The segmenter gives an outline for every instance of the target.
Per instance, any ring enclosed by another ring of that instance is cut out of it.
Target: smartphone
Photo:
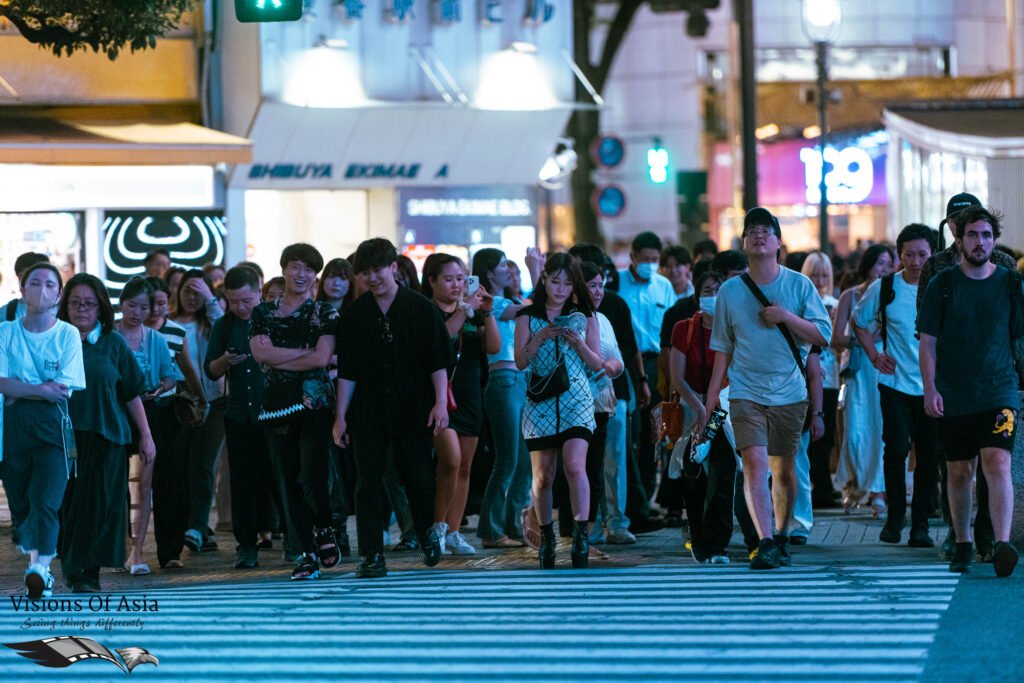
[[[467,284],[467,296],[471,296],[475,294],[479,288],[480,284],[479,277],[474,275],[470,275],[466,280]]]
[[[234,347],[230,347],[226,350],[230,353],[236,355],[246,354],[247,352]]]
[[[571,316],[558,316],[552,322],[553,326],[557,327],[568,328],[570,325]]]

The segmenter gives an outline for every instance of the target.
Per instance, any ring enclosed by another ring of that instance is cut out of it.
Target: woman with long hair
[[[492,312],[499,335],[498,350],[488,355],[489,369],[483,396],[483,406],[493,440],[493,467],[482,495],[477,534],[485,548],[511,548],[524,546],[522,524],[520,512],[530,501],[531,470],[530,458],[521,426],[522,415],[526,399],[526,373],[515,366],[514,343],[515,316],[525,303],[512,291],[513,299],[507,296],[512,283],[511,263],[500,249],[482,248],[474,256],[472,269],[482,288],[493,297]]]
[[[52,595],[54,580],[49,566],[56,555],[60,524],[58,515],[72,469],[64,434],[69,428],[68,400],[73,393],[85,388],[86,382],[80,337],[74,326],[57,319],[55,306],[62,292],[62,281],[59,270],[47,261],[30,266],[20,277],[21,299],[25,306],[25,315],[19,320],[0,323],[0,391],[3,395],[3,446],[0,456],[4,470],[4,484],[12,516],[16,523],[18,549],[30,557],[24,580],[29,598],[35,600]]]
[[[87,387],[69,398],[69,408],[78,458],[74,477],[69,481],[62,508],[61,562],[65,581],[75,593],[99,592],[99,567],[122,567],[125,562],[125,532],[128,526],[126,504],[128,478],[126,448],[132,440],[132,423],[138,433],[138,452],[144,467],[151,465],[156,453],[142,401],[146,380],[124,338],[114,332],[114,314],[105,286],[97,277],[82,273],[68,281],[61,299],[57,317],[74,325],[80,335]]]
[[[465,266],[459,258],[448,254],[431,254],[424,263],[422,289],[440,311],[452,342],[455,364],[449,371],[450,423],[433,437],[437,457],[434,526],[444,554],[465,555],[475,554],[475,549],[459,532],[468,497],[472,462],[483,426],[483,405],[481,367],[488,353],[499,351],[500,337],[492,312],[493,298],[481,284],[472,294],[467,291]]]
[[[853,309],[873,281],[892,272],[896,257],[893,247],[885,244],[875,244],[865,250],[858,265],[857,272],[859,283],[841,293],[836,309],[831,345],[836,354],[846,354],[840,370],[845,386],[843,413],[844,436],[840,444],[839,462],[834,482],[844,490],[843,505],[848,511],[858,507],[866,497],[870,502],[873,516],[883,518],[887,511],[883,466],[882,420],[878,384],[878,372],[868,360],[864,351],[859,345],[850,325]],[[875,334],[875,342],[880,341],[880,336]]]
[[[188,482],[187,525],[183,535],[183,544],[195,553],[216,549],[216,541],[209,529],[208,523],[215,485],[215,465],[224,437],[223,413],[226,407],[223,379],[212,380],[203,372],[200,378],[207,408],[205,419],[195,424],[183,424],[179,432],[177,447],[179,453],[187,454],[187,478]],[[187,271],[182,277],[178,287],[176,308],[172,310],[171,319],[185,329],[186,341],[192,366],[202,368],[209,345],[213,322],[224,315],[213,292],[212,283],[203,270],[198,268]]]
[[[533,466],[533,502],[541,529],[539,556],[541,569],[554,568],[556,537],[553,529],[552,492],[557,456],[560,450],[569,486],[574,518],[571,555],[574,567],[587,567],[589,555],[588,525],[590,493],[586,472],[586,455],[595,428],[594,403],[589,385],[588,368],[596,373],[602,367],[599,326],[588,291],[577,261],[567,254],[561,253],[547,257],[541,279],[533,293],[533,303],[519,311],[514,335],[516,368],[531,371],[522,425]]]
[[[349,261],[343,258],[335,258],[326,263],[318,281],[317,300],[327,302],[336,310],[340,311],[343,306],[355,299],[355,273]]]
[[[161,421],[156,401],[158,397],[172,390],[184,377],[172,359],[167,342],[163,335],[145,325],[153,305],[155,290],[145,278],[136,277],[126,283],[120,295],[121,320],[116,326],[116,331],[124,338],[143,375],[145,382],[141,399],[157,453],[165,442],[158,433]],[[134,529],[131,533],[132,547],[127,564],[131,575],[150,574],[150,568],[143,560],[143,552],[152,509],[152,488],[154,460],[144,463],[140,457],[140,468],[134,489],[131,493],[136,514]],[[139,454],[140,433],[134,428],[129,456]]]

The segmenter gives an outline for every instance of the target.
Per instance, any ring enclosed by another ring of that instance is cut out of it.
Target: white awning
[[[552,151],[572,112],[571,107],[531,111],[504,111],[414,103],[344,109],[308,108],[266,101],[260,107],[249,135],[254,146],[252,163],[235,167],[230,183],[232,187],[259,189],[348,189],[373,187],[519,184],[536,185],[539,170]]]
[[[142,122],[85,122],[38,118],[0,118],[0,163],[13,164],[108,165],[128,166],[141,165],[213,165],[219,163],[247,163],[253,156],[249,140],[186,122],[166,123]]]

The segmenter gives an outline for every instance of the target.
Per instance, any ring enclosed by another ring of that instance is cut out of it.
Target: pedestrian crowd
[[[816,508],[863,508],[884,521],[879,542],[901,544],[909,522],[908,546],[930,547],[929,521],[944,516],[952,526],[942,549],[953,571],[966,572],[976,556],[1008,577],[1018,558],[1009,538],[1013,502],[1010,469],[1024,355],[1024,296],[1015,258],[997,245],[1002,219],[966,193],[951,198],[945,219],[956,243],[938,252],[936,231],[920,223],[904,227],[893,246],[875,243],[846,260],[820,253],[783,255],[781,223],[767,209],[754,208],[744,216],[741,249],[719,252],[710,240],[690,251],[643,232],[632,241],[629,267],[618,271],[600,246],[579,243],[564,253],[527,252],[523,265],[535,287],[524,293],[519,268],[498,248],[480,248],[468,264],[453,254],[430,254],[421,272],[386,239],[367,239],[351,256],[328,261],[310,244],[290,244],[280,255],[281,276],[267,279],[255,263],[182,269],[161,249],[147,255],[144,274],[125,283],[116,306],[99,278],[79,273],[66,282],[44,254],[23,254],[15,264],[22,296],[6,305],[0,328],[0,385],[3,435],[0,469],[12,516],[14,541],[29,559],[24,582],[31,598],[49,596],[55,585],[50,563],[59,556],[63,581],[74,593],[100,591],[100,568],[150,574],[143,547],[152,517],[157,562],[164,572],[184,569],[187,555],[219,549],[209,513],[225,488],[235,546],[234,568],[250,570],[278,539],[294,579],[314,579],[355,552],[358,578],[386,576],[385,552],[419,551],[426,566],[482,548],[535,548],[541,569],[555,567],[557,536],[569,537],[572,566],[583,569],[610,546],[636,543],[636,535],[669,526],[685,527],[685,547],[698,563],[728,564],[734,528],[740,529],[752,570],[791,565],[790,547],[808,543]],[[465,532],[469,512],[480,515],[474,536]],[[355,515],[356,548],[347,534],[349,516]],[[393,519],[402,533],[393,545],[388,538]]]

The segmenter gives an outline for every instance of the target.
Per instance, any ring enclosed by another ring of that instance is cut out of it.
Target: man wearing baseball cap
[[[746,502],[760,538],[756,555],[751,558],[751,569],[771,569],[790,564],[788,531],[797,494],[795,463],[809,403],[803,365],[812,345],[827,347],[832,333],[831,320],[813,284],[806,276],[777,264],[777,253],[782,243],[779,221],[767,210],[758,206],[745,215],[743,231],[743,249],[749,260],[749,273],[725,281],[719,291],[710,345],[716,354],[706,402],[707,416],[717,407],[727,371],[735,444],[742,457]],[[769,473],[772,479],[772,491],[767,484]]]
[[[978,511],[975,521],[974,536],[979,558],[982,562],[992,562],[994,539],[988,504],[988,487],[984,477],[979,477],[977,481]],[[955,241],[951,246],[936,253],[924,263],[919,280],[917,305],[919,317],[928,283],[934,275],[947,268],[960,266],[962,256],[958,245]],[[961,192],[951,197],[947,203],[946,217],[939,227],[940,247],[944,233],[943,228],[948,222],[950,231],[955,235],[957,231],[957,216],[967,209],[973,207],[982,207],[980,200],[974,195],[967,192]],[[940,445],[938,454],[941,472],[941,502],[944,520],[950,520],[947,490],[947,477],[944,456]],[[1013,257],[998,249],[993,249],[990,258],[992,263],[1012,271],[1017,269]],[[956,543],[955,532],[952,523],[942,546],[943,559],[951,559]],[[1015,356],[1019,354],[1018,345],[1014,345]]]

